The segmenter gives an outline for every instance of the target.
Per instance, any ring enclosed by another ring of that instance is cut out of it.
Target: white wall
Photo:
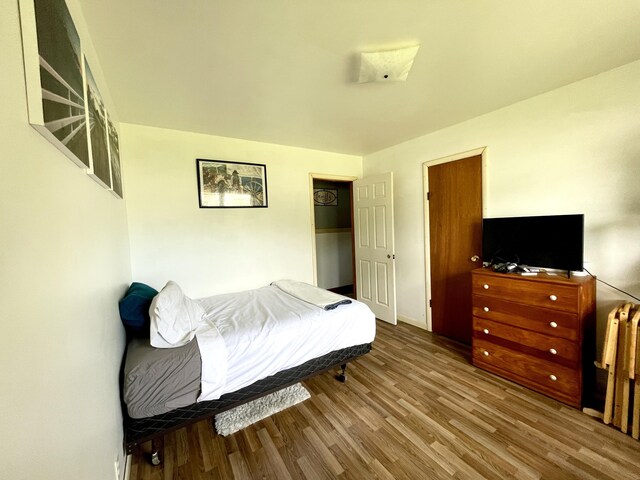
[[[198,297],[261,286],[281,278],[290,278],[313,283],[310,173],[360,176],[362,159],[358,157],[192,133],[126,124],[122,124],[121,132],[122,148],[125,152],[127,203],[129,219],[133,278],[159,289],[170,279],[182,286],[187,296]],[[258,163],[267,165],[268,208],[200,209],[198,205],[196,158]]]
[[[129,257],[125,205],[89,177],[28,124],[17,1],[1,2],[0,13],[0,50],[2,106],[0,113],[0,275],[2,338],[0,348],[0,478],[16,480],[114,479],[114,460],[118,454],[122,465],[122,422],[119,399],[118,375],[124,344],[124,333],[117,310],[117,302],[130,280]]]
[[[350,285],[353,285],[353,251],[352,234],[350,231],[342,232],[329,232],[316,231],[317,282],[318,287],[327,289]]]
[[[585,213],[585,250],[586,268],[604,280],[640,297],[640,61],[516,104],[506,108],[367,156],[364,160],[364,176],[392,170],[394,174],[398,313],[426,326],[425,273],[422,167],[423,162],[485,146],[487,150],[486,214],[490,216]],[[599,283],[598,288],[599,339],[608,312],[614,303],[627,297]]]

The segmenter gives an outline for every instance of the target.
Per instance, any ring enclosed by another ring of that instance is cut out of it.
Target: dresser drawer
[[[529,306],[484,295],[473,295],[472,304],[473,316],[486,319],[537,332],[552,336],[564,338],[574,341],[579,340],[579,320],[577,314],[556,310]]]
[[[525,378],[531,383],[540,386],[540,390],[553,396],[554,392],[558,392],[563,396],[574,398],[579,398],[581,394],[581,380],[579,371],[550,362],[485,341],[473,338],[473,364],[493,366],[506,373],[511,373],[520,378]]]
[[[472,280],[472,289],[474,294],[480,294],[529,305],[577,313],[579,309],[579,290],[576,286],[540,281],[533,281],[527,277],[474,274]]]
[[[488,320],[482,318],[474,317],[473,322],[474,338],[505,344],[509,347],[518,350],[518,346],[522,346],[525,351],[545,360],[562,363],[570,367],[577,367],[580,354],[578,343],[562,338],[550,336]]]

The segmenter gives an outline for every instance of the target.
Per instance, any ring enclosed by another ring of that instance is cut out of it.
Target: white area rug
[[[230,435],[273,414],[286,409],[309,398],[310,394],[305,387],[298,383],[253,401],[229,410],[215,416],[215,428],[218,434],[225,436]]]

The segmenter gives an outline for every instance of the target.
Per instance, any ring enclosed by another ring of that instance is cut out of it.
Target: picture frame
[[[88,142],[86,136],[86,102],[83,54],[79,35],[64,0],[19,0],[29,119],[30,124],[71,160],[82,168],[91,168]]]
[[[29,123],[52,144],[100,185],[111,192],[118,198],[123,198],[119,151],[118,133],[100,93],[88,61],[85,56],[81,40],[65,0],[19,0],[20,17]]]
[[[199,208],[268,208],[267,178],[266,165],[262,164],[238,162],[219,160],[196,159],[199,204]]]
[[[338,189],[318,188],[314,188],[313,191],[314,206],[338,206]]]
[[[108,126],[107,113],[105,106],[88,62],[85,57],[84,61],[85,73],[85,84],[86,120],[85,124],[90,156],[91,160],[91,164],[87,171],[87,174],[107,189],[112,189],[111,170],[111,164],[109,156]]]
[[[119,137],[118,132],[110,117],[107,120],[109,153],[111,172],[111,186],[112,184],[111,192],[118,198],[123,198],[122,178],[120,162],[120,154]]]

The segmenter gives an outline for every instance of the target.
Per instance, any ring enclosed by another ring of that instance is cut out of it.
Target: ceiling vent
[[[378,52],[361,53],[360,69],[358,83],[379,82],[393,82],[406,81],[413,64],[414,59],[420,46],[417,45],[412,47]]]

